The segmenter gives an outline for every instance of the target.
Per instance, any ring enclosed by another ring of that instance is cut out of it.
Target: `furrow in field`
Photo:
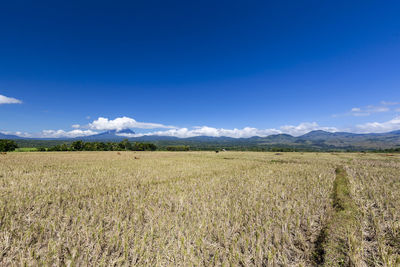
[[[343,167],[336,167],[336,177],[333,183],[332,202],[332,206],[327,215],[327,221],[325,225],[322,229],[316,243],[315,255],[314,259],[316,265],[333,266],[365,266],[360,249],[361,235],[359,219],[360,215],[351,193],[350,183],[346,172]]]

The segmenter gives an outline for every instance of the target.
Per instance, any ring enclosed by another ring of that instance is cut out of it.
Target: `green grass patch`
[[[347,175],[345,171],[342,167],[338,167],[335,171],[336,175],[336,179],[334,180],[333,189],[333,206],[337,213],[338,212],[346,210],[351,209],[354,204],[351,198],[349,181]]]
[[[341,167],[336,168],[336,177],[333,186],[332,200],[333,206],[332,213],[328,222],[326,231],[322,245],[323,252],[319,251],[319,255],[323,255],[323,259],[319,258],[319,264],[323,263],[326,266],[357,266],[360,257],[358,248],[361,244],[361,235],[359,219],[359,212],[352,198],[351,193],[349,180],[346,171]]]
[[[31,152],[38,151],[38,149],[33,147],[21,147],[23,148],[19,148],[15,149],[15,152]]]

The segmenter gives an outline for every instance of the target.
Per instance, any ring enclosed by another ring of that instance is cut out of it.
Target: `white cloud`
[[[257,136],[263,137],[274,134],[286,133],[294,136],[298,136],[314,130],[337,131],[339,130],[334,127],[324,127],[320,126],[315,122],[309,122],[301,123],[296,126],[290,125],[286,125],[279,128],[260,129],[252,127],[245,127],[241,129],[235,128],[233,129],[217,128],[206,126],[187,128],[182,128],[155,123],[138,122],[131,118],[125,116],[110,120],[107,118],[101,117],[85,126],[77,124],[72,125],[73,130],[69,131],[61,130],[45,130],[39,133],[32,134],[32,137],[53,138],[86,136],[96,134],[100,131],[109,130],[115,130],[119,131],[125,129],[131,128],[154,129],[163,128],[168,130],[151,131],[146,133],[134,134],[120,133],[119,136],[132,137],[138,137],[146,135],[152,136],[156,135],[161,136],[169,136],[183,138],[199,136],[221,137],[246,138]],[[90,128],[85,130],[80,128]]]
[[[91,123],[89,123],[89,127],[90,129],[101,130],[117,130],[117,131],[130,128],[154,129],[157,128],[177,128],[173,126],[168,126],[161,124],[156,123],[152,123],[138,122],[132,118],[127,117],[123,117],[117,118],[113,120],[109,120],[108,118],[100,117],[96,120],[95,120]]]
[[[395,102],[385,101],[381,101],[381,104],[385,106],[400,105],[400,102]]]
[[[99,133],[91,130],[80,130],[78,129],[76,130],[67,131],[63,130],[44,130],[40,132],[36,133],[31,133],[16,131],[17,132],[5,131],[0,131],[0,133],[6,134],[9,135],[15,135],[20,137],[33,138],[71,138],[83,136],[87,136]]]
[[[48,138],[63,138],[61,137],[72,138],[76,137],[87,136],[97,134],[97,132],[90,130],[81,130],[77,129],[75,130],[68,131],[60,130],[44,130],[40,133],[35,135],[35,137]]]
[[[9,97],[2,95],[0,95],[0,105],[3,104],[21,104],[22,102],[22,101],[15,98]]]
[[[281,131],[273,129],[260,130],[256,128],[246,127],[242,129],[230,129],[216,128],[205,126],[200,127],[195,127],[192,129],[184,128],[180,128],[172,129],[164,131],[158,131],[141,134],[118,134],[122,136],[133,137],[137,137],[145,135],[174,136],[172,137],[186,138],[190,137],[201,136],[220,137],[222,136],[236,138],[246,138],[254,136],[265,136],[273,134],[281,133]]]
[[[154,136],[152,135],[163,136],[169,136],[174,137],[185,138],[199,136],[223,137],[242,138],[247,138],[255,136],[263,137],[274,134],[279,134],[284,133],[289,134],[294,136],[298,136],[309,132],[315,130],[323,130],[333,132],[339,130],[334,127],[321,127],[315,122],[312,123],[302,123],[296,126],[287,125],[283,126],[278,129],[270,128],[272,129],[260,129],[249,127],[247,127],[240,129],[235,128],[233,129],[215,128],[206,126],[198,127],[193,127],[192,129],[184,128],[179,128],[162,131],[158,131],[145,133],[141,134],[119,134],[117,135],[128,137],[140,137],[145,135]]]
[[[335,132],[340,131],[335,127],[324,127],[320,126],[315,122],[309,123],[311,122],[306,122],[304,123],[300,123],[299,125],[295,126],[288,125],[280,127],[281,131],[285,133],[295,136],[297,136],[305,134],[311,131],[318,130],[322,130],[330,132]]]
[[[369,116],[376,113],[391,112],[392,111],[399,112],[400,108],[399,108],[394,107],[400,105],[400,102],[386,101],[382,101],[377,105],[370,105],[362,107],[354,107],[348,112],[340,114],[333,114],[332,117],[337,118],[337,117],[346,116],[353,116],[358,117],[365,116]]]
[[[140,122],[128,117],[122,117],[111,120],[101,117],[85,126],[77,124],[72,125],[73,130],[69,131],[61,130],[44,130],[38,133],[7,132],[3,131],[6,134],[12,134],[24,137],[59,138],[70,138],[93,135],[105,130],[121,130],[129,128],[156,129],[156,130],[145,132],[146,133],[132,134],[121,133],[117,135],[128,137],[138,137],[146,135],[151,136],[167,136],[183,138],[202,136],[218,137],[247,138],[255,136],[265,137],[274,134],[289,134],[293,136],[299,136],[315,130],[321,130],[330,132],[345,131],[359,133],[378,133],[387,132],[400,129],[400,115],[391,120],[384,122],[369,122],[364,124],[360,124],[348,129],[341,128],[322,126],[315,122],[304,122],[297,125],[284,125],[278,128],[259,129],[252,127],[245,127],[241,129],[236,128],[232,129],[217,128],[206,126],[187,128],[181,128],[155,123],[148,123]],[[353,108],[352,111],[357,112],[363,108]],[[157,128],[163,128],[167,130],[157,130]],[[377,108],[369,106],[370,109]]]
[[[370,112],[376,113],[385,112],[389,111],[390,109],[386,107],[372,107],[370,110]]]
[[[365,112],[357,112],[350,114],[353,116],[359,117],[363,116],[367,116],[371,115],[371,113]]]
[[[16,132],[8,131],[0,131],[0,133],[2,133],[6,135],[15,135],[21,137],[31,137],[32,135],[30,133],[17,131]]]
[[[356,126],[357,130],[357,132],[364,133],[381,133],[388,132],[400,129],[400,116],[397,116],[391,120],[384,122],[381,123],[377,122],[371,122],[363,124],[360,124]]]
[[[381,105],[376,106],[374,105],[370,105],[361,108],[357,107],[352,108],[349,113],[345,114],[347,115],[356,116],[368,116],[375,113],[379,113],[386,112],[390,111],[390,108],[388,106],[398,105],[400,103],[394,102],[389,102],[381,101]]]
[[[246,138],[257,136],[263,137],[275,134],[289,134],[293,136],[299,136],[315,130],[321,130],[329,132],[346,131],[358,133],[380,133],[392,131],[400,129],[400,115],[393,119],[382,123],[376,122],[371,122],[357,125],[351,129],[340,129],[335,127],[321,126],[315,122],[304,122],[297,125],[285,125],[278,128],[261,129],[250,127],[245,127],[241,129],[236,128],[232,129],[217,128],[206,126],[187,128],[174,128],[166,130],[154,131],[136,134],[126,134],[122,133],[117,135],[126,137],[157,136],[168,136],[182,138],[201,136],[219,137]],[[162,128],[173,127],[158,124],[137,122],[132,119],[126,117],[118,118],[114,120],[109,120],[101,117],[89,125],[98,130],[112,130],[110,129],[120,130],[128,128]],[[76,129],[71,131],[57,130],[45,130],[38,134],[33,134],[23,133],[24,137],[40,137],[49,138],[72,137],[86,136],[99,133],[90,129],[86,130]],[[17,132],[20,134],[12,133],[22,137],[22,133]]]

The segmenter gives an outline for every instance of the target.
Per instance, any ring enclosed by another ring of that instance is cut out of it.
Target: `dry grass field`
[[[400,157],[377,154],[284,153],[228,152],[221,153],[207,152],[101,152],[18,152],[0,156],[0,265],[65,265],[78,266],[82,265],[101,266],[118,265],[177,266],[310,266],[322,264],[330,266],[400,266]],[[335,171],[339,165],[344,169]]]

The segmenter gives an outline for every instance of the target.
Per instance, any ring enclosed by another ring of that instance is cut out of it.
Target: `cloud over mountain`
[[[289,134],[294,136],[298,136],[314,130],[323,130],[331,132],[339,131],[334,127],[323,127],[319,126],[316,122],[309,123],[305,122],[307,123],[302,123],[296,126],[288,125],[280,127],[280,129],[276,129],[272,128],[268,129],[259,129],[251,127],[245,127],[241,129],[236,128],[232,129],[217,128],[205,126],[197,127],[193,127],[192,129],[184,128],[178,128],[162,131],[158,131],[150,132],[139,134],[120,134],[120,136],[135,137],[147,135],[152,136],[167,136],[183,138],[199,136],[223,137],[242,138],[247,138],[255,136],[263,137],[274,134],[280,134],[284,133]]]
[[[318,130],[323,130],[329,132],[335,132],[339,131],[339,129],[335,127],[327,127],[319,126],[318,123],[314,122],[304,122],[296,126],[288,125],[280,127],[282,133],[286,133],[291,135],[296,136],[302,135],[311,131]]]
[[[165,136],[183,138],[201,136],[218,137],[247,138],[255,136],[264,137],[275,134],[288,134],[294,136],[300,136],[314,130],[321,130],[329,132],[336,132],[343,131],[357,133],[380,133],[400,130],[400,115],[388,121],[382,122],[369,122],[349,128],[344,128],[328,126],[321,126],[316,122],[304,122],[297,125],[284,125],[277,128],[271,128],[261,129],[252,127],[236,128],[231,129],[211,127],[209,126],[181,127],[168,126],[163,124],[157,123],[139,122],[132,118],[124,116],[112,119],[101,117],[84,126],[77,124],[72,125],[73,130],[46,130],[36,133],[28,133],[14,132],[13,134],[22,137],[47,138],[69,138],[82,137],[99,134],[103,131],[115,131],[115,135],[128,138],[132,137],[151,136]],[[123,132],[119,133],[121,130],[132,129],[153,129],[150,131],[135,133]],[[398,103],[383,103],[386,105],[395,105]],[[355,108],[354,111],[360,111]]]
[[[153,123],[139,122],[132,118],[127,117],[123,116],[125,117],[121,117],[111,120],[107,119],[109,118],[100,117],[96,120],[95,120],[91,123],[89,123],[89,128],[95,130],[115,130],[119,131],[124,129],[135,128],[147,129],[166,128],[177,128],[173,126],[168,126],[161,124],[157,123]]]
[[[44,130],[40,133],[40,137],[45,138],[59,138],[64,137],[71,138],[85,136],[89,136],[98,133],[91,130],[84,130],[76,129],[74,130],[69,131],[59,130]]]
[[[358,132],[365,133],[379,133],[388,132],[400,129],[400,116],[398,116],[386,122],[369,122],[364,124],[360,124],[356,126]]]

